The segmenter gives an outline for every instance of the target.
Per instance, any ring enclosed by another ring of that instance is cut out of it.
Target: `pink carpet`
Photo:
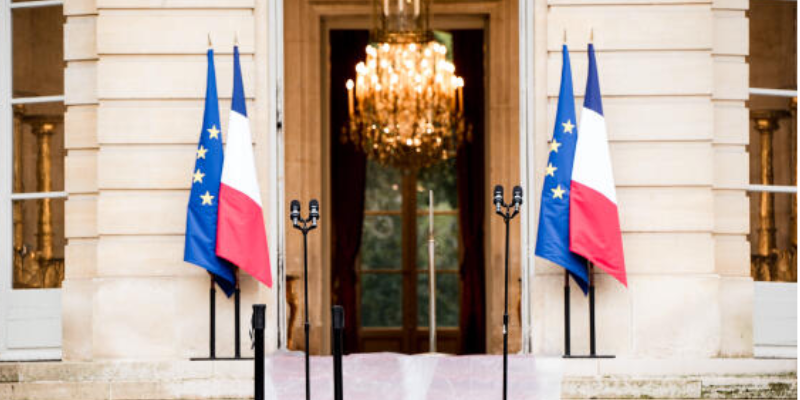
[[[410,356],[392,353],[372,353],[346,356],[343,361],[344,389],[344,400],[434,400],[502,399],[502,356],[490,355],[469,356],[421,355]],[[561,370],[559,360],[537,359],[532,356],[512,355],[509,359],[509,383],[508,400],[560,399]],[[266,359],[266,399],[304,400],[304,360],[301,352],[275,354]],[[311,400],[333,400],[332,357],[311,357]]]

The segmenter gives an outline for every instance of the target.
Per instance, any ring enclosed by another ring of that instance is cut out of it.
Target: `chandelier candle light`
[[[447,58],[447,47],[433,40],[433,34],[428,28],[428,0],[399,0],[395,2],[376,0],[375,10],[381,25],[372,32],[375,43],[366,47],[367,59],[356,64],[356,78],[347,80],[349,123],[344,132],[343,141],[351,143],[360,149],[370,158],[382,164],[406,170],[426,167],[455,156],[458,147],[465,138],[465,125],[463,115],[463,79],[455,74],[455,67]]]

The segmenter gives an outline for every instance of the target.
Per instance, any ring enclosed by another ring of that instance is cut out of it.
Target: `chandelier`
[[[429,29],[429,0],[375,0],[373,4],[374,19],[379,22],[372,32],[373,44],[366,46],[366,60],[357,64],[355,81],[347,80],[349,122],[344,130],[343,141],[351,143],[380,164],[409,170],[426,167],[455,156],[458,147],[465,140],[465,124],[463,116],[463,79],[455,75],[455,67],[447,58],[447,47],[433,40],[433,33]]]

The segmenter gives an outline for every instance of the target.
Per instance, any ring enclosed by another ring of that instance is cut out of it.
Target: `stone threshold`
[[[253,361],[107,361],[85,362],[0,362],[0,400],[133,400],[218,399],[249,399],[253,397]],[[637,359],[626,358],[594,360],[580,359],[563,360],[556,358],[539,357],[542,362],[558,366],[563,373],[561,387],[563,399],[696,399],[719,398],[744,399],[797,399],[797,360],[737,359]]]

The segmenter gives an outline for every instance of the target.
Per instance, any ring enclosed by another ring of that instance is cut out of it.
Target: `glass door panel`
[[[368,161],[365,195],[365,211],[359,260],[360,328],[360,351],[395,351],[414,353],[427,351],[427,328],[429,323],[428,254],[429,201],[428,190],[435,190],[434,212],[437,309],[437,334],[449,344],[443,346],[453,352],[457,351],[460,300],[459,257],[459,230],[455,170],[455,162],[451,160],[414,173],[406,173]]]
[[[57,359],[61,357],[61,287],[64,275],[64,208],[66,196],[64,182],[64,94],[63,9],[61,4],[50,2],[12,2],[0,0],[3,9],[1,26],[10,26],[11,37],[0,38],[7,53],[0,57],[5,63],[0,70],[11,86],[1,89],[5,104],[11,104],[10,120],[3,120],[0,129],[0,159],[10,160],[9,167],[0,178],[0,182],[11,191],[0,191],[0,201],[8,212],[0,221],[8,235],[3,237],[0,268],[0,360]]]

